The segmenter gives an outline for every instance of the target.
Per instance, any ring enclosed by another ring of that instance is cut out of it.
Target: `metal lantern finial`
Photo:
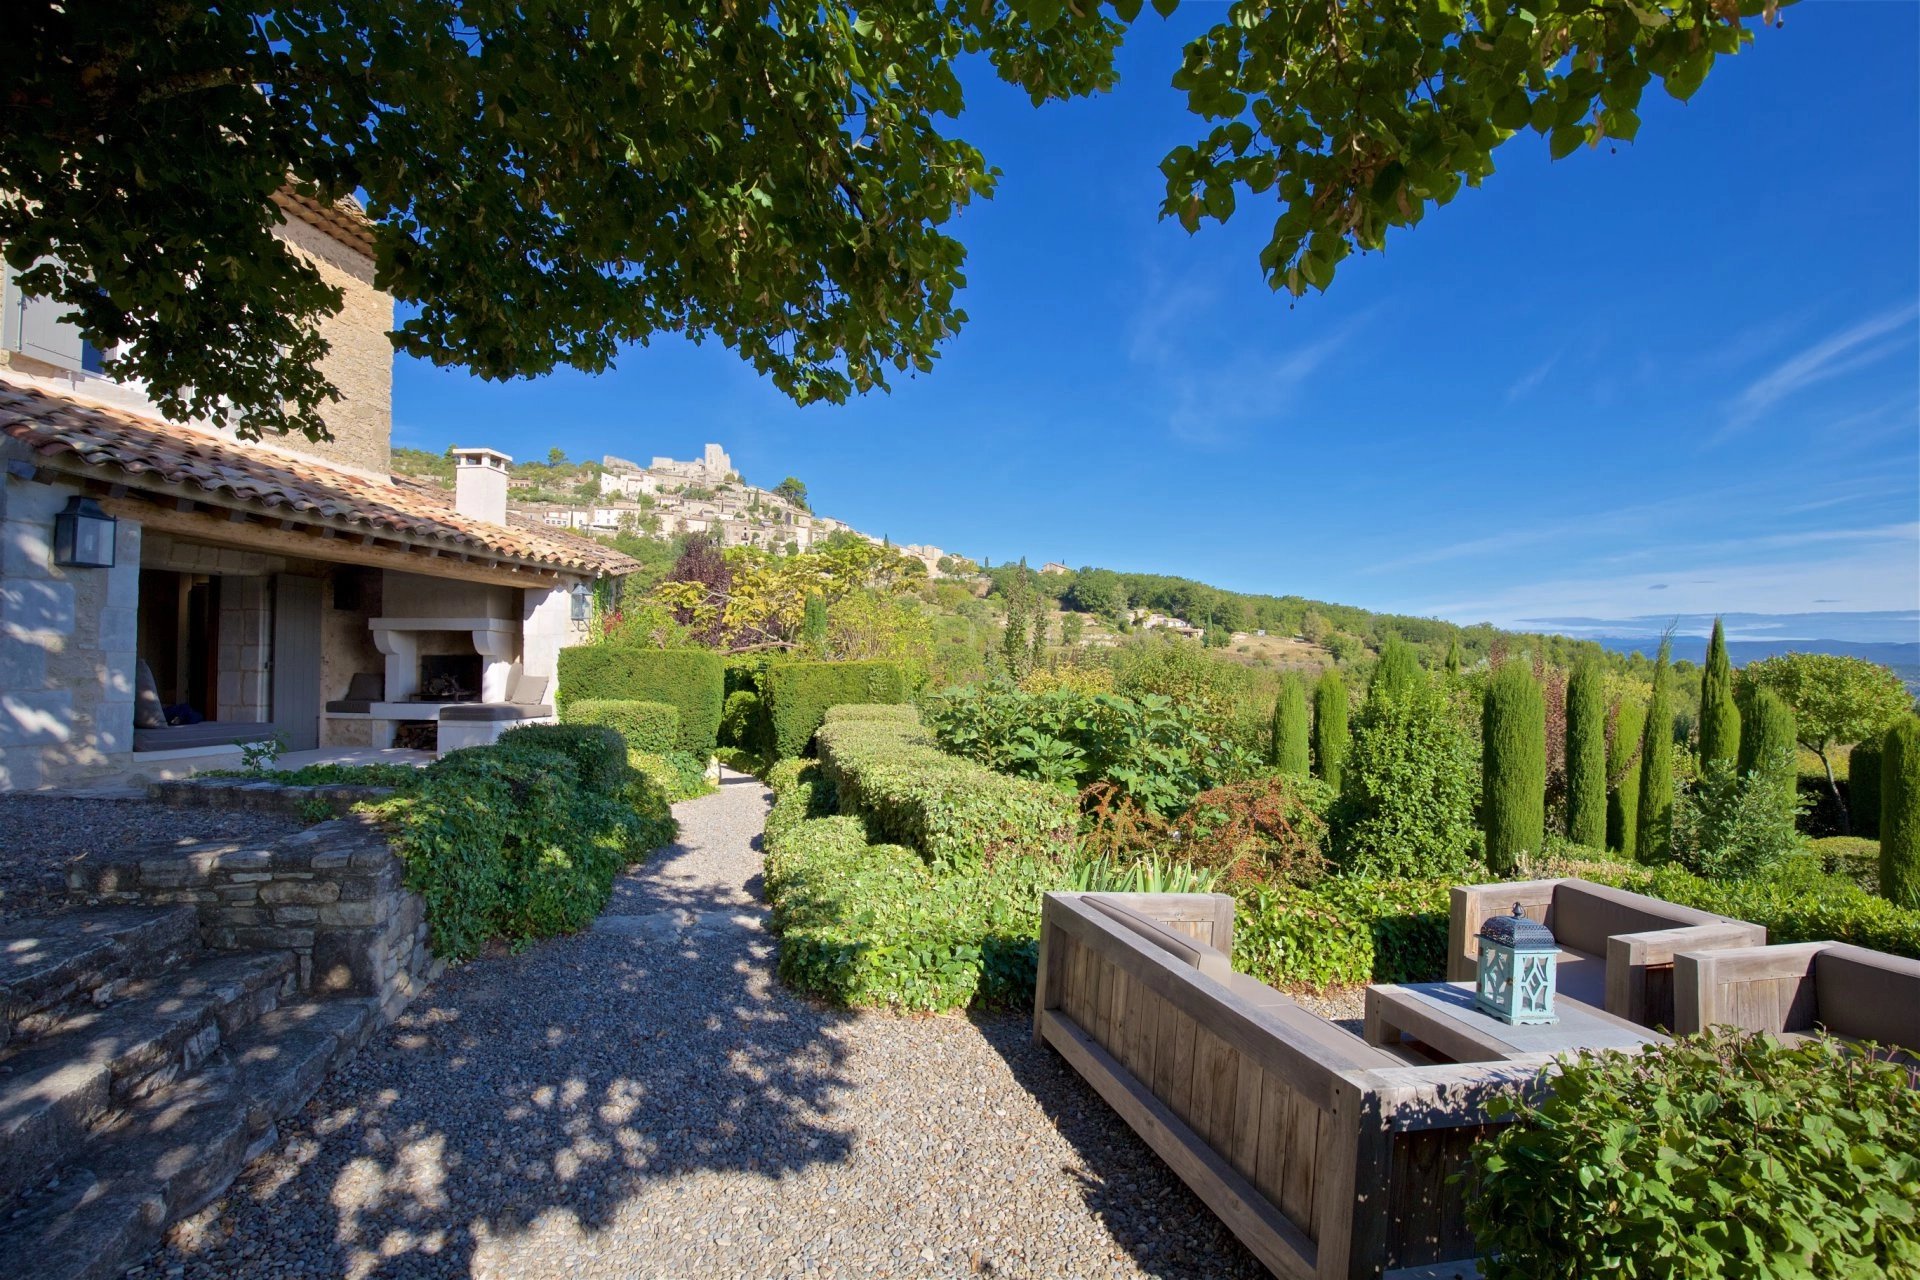
[[[1516,902],[1510,915],[1490,917],[1479,929],[1476,1006],[1510,1024],[1549,1024],[1559,1021],[1553,1007],[1559,946],[1547,926],[1525,916],[1521,904]]]
[[[70,496],[65,508],[54,517],[54,564],[63,567],[110,568],[115,566],[116,519],[102,511],[93,499],[80,495]]]

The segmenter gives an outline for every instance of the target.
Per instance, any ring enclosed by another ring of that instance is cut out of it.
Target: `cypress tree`
[[[1343,765],[1349,742],[1348,697],[1345,682],[1334,668],[1326,668],[1314,687],[1312,741],[1314,769],[1320,778],[1337,791],[1341,785]]]
[[[1459,642],[1456,638],[1450,641],[1448,650],[1445,659],[1445,669],[1449,675],[1458,675],[1464,660]]]
[[[1596,659],[1585,657],[1575,664],[1567,688],[1565,750],[1568,821],[1568,836],[1574,843],[1596,849],[1605,847],[1607,832],[1607,784],[1608,774],[1604,672]]]
[[[1637,702],[1628,701],[1618,707],[1608,758],[1608,778],[1611,789],[1608,804],[1607,823],[1608,847],[1631,859],[1636,854],[1639,786],[1639,761],[1645,718],[1645,708]]]
[[[1272,717],[1272,762],[1282,773],[1305,777],[1309,772],[1310,748],[1307,704],[1303,682],[1297,674],[1288,673],[1282,680]]]
[[[825,657],[828,633],[828,617],[826,601],[823,596],[808,596],[805,602],[802,639],[804,647],[816,657]]]
[[[1882,895],[1899,907],[1920,910],[1920,719],[1908,715],[1887,731],[1882,741],[1880,785],[1880,887]]]
[[[1483,700],[1483,789],[1482,820],[1486,836],[1486,861],[1496,875],[1513,872],[1522,854],[1540,851],[1544,837],[1545,775],[1545,710],[1541,689],[1526,664],[1510,661],[1501,665],[1490,678]]]
[[[1397,698],[1411,692],[1424,681],[1424,674],[1412,649],[1397,636],[1390,636],[1385,643],[1368,685],[1368,700],[1378,697]]]
[[[1878,739],[1859,743],[1849,752],[1849,780],[1847,802],[1851,830],[1862,837],[1877,838],[1879,829],[1884,736]]]
[[[1725,642],[1722,621],[1716,617],[1702,675],[1699,739],[1700,760],[1703,767],[1716,762],[1733,767],[1738,757],[1741,732],[1741,716],[1735,702],[1732,672]]]
[[[1745,712],[1737,767],[1739,774],[1770,773],[1780,789],[1783,803],[1791,809],[1797,798],[1797,736],[1794,713],[1772,689],[1760,688],[1751,693]]]
[[[1670,855],[1674,792],[1672,769],[1673,722],[1668,685],[1671,644],[1663,640],[1656,662],[1643,737],[1635,855],[1643,862],[1662,862]]]

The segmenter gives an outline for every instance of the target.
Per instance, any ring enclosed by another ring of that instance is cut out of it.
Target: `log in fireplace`
[[[461,655],[422,655],[419,660],[419,686],[411,700],[438,702],[472,702],[481,699],[483,660],[478,654]]]

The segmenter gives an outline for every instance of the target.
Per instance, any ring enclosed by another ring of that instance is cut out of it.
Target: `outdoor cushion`
[[[527,675],[522,672],[514,676],[510,686],[508,702],[521,705],[543,704],[550,681],[548,677]]]
[[[1724,917],[1639,894],[1590,883],[1562,882],[1555,887],[1546,922],[1560,945],[1604,959],[1610,937],[1722,921]]]
[[[1227,983],[1232,976],[1231,960],[1222,952],[1189,936],[1169,928],[1162,922],[1130,909],[1122,901],[1102,896],[1090,895],[1083,899],[1086,904],[1183,963],[1218,982]]]
[[[1596,1007],[1604,1008],[1606,996],[1606,973],[1604,957],[1562,948],[1556,967],[1556,994]]]
[[[483,722],[516,721],[525,717],[528,709],[511,704],[493,703],[465,703],[443,707],[438,718],[443,722]]]
[[[275,727],[269,723],[249,723],[205,721],[197,724],[165,726],[154,728],[135,728],[133,749],[137,752],[226,745],[264,740],[272,735]]]
[[[369,712],[373,703],[383,701],[385,696],[384,675],[380,673],[357,673],[352,677],[344,698],[327,702],[326,710],[333,713],[350,713],[365,714]]]
[[[147,662],[140,658],[136,663],[136,689],[134,723],[136,729],[158,729],[167,727],[167,716],[158,694],[157,683]]]
[[[1848,945],[1835,944],[1819,952],[1813,959],[1813,974],[1819,1022],[1832,1032],[1852,1038],[1920,1050],[1920,960],[1890,955]]]

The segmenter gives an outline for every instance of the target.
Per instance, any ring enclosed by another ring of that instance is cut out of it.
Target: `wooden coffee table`
[[[1595,1007],[1559,995],[1554,999],[1559,1021],[1549,1025],[1511,1025],[1476,1008],[1472,982],[1368,986],[1365,998],[1365,1040],[1372,1045],[1397,1048],[1405,1038],[1417,1041],[1443,1060],[1459,1063],[1504,1061],[1594,1048],[1636,1052],[1649,1045],[1667,1042],[1667,1037]]]

